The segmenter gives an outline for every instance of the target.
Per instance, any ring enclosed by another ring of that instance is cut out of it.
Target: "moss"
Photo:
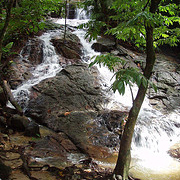
[[[50,20],[46,20],[45,23],[45,30],[52,30],[61,29],[62,27],[62,25],[57,24],[53,22]]]

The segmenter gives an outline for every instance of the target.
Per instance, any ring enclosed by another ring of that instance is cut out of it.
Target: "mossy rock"
[[[51,21],[51,20],[47,20],[43,23],[45,23],[45,30],[52,30],[61,29],[62,27],[62,25],[57,24]]]

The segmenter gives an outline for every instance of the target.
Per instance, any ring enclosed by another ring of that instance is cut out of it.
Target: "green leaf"
[[[148,83],[147,79],[144,77],[142,77],[142,83],[145,88],[147,87]]]
[[[8,43],[5,47],[6,49],[10,50],[12,48],[13,44],[13,42]]]

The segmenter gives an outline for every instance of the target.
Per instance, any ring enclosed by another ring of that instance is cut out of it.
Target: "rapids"
[[[180,162],[177,160],[169,156],[167,152],[171,146],[180,140],[180,132],[179,128],[175,125],[180,119],[180,115],[178,111],[175,111],[168,114],[164,114],[152,108],[147,97],[146,97],[141,110],[138,118],[138,122],[136,126],[132,144],[132,159],[130,172],[133,176],[142,180],[180,180]],[[126,87],[126,92],[124,96],[119,95],[117,91],[116,93],[109,92],[109,88],[112,82],[111,80],[113,75],[107,68],[102,66],[97,68],[100,71],[102,83],[105,90],[107,90],[107,96],[111,99],[110,103],[106,104],[104,108],[112,109],[129,110],[132,105],[132,100],[130,90]],[[92,57],[99,54],[92,49],[91,46],[93,42],[88,42],[90,41],[84,39],[85,31],[79,29],[74,32],[80,39],[83,46],[84,55],[83,60],[90,62]],[[78,14],[76,19],[67,20],[67,24],[75,27],[82,23],[88,22],[88,19],[83,11],[77,11],[82,13]],[[114,168],[117,158],[117,154],[113,154],[112,157],[105,160],[97,160],[97,163],[101,164],[102,166]],[[64,19],[59,19],[54,22],[60,24],[64,24]],[[134,86],[133,91],[134,96],[137,91],[137,87]]]
[[[154,109],[150,106],[148,98],[146,98],[143,104],[140,114],[138,118],[138,122],[136,126],[132,146],[132,155],[133,159],[131,165],[130,173],[135,177],[144,180],[180,180],[180,162],[170,157],[167,152],[171,146],[180,140],[180,133],[179,128],[174,125],[180,119],[180,114],[176,111],[165,115],[158,111]],[[14,96],[19,100],[23,97],[25,104],[28,102],[28,98],[29,90],[33,85],[37,84],[44,79],[55,76],[62,68],[58,62],[58,56],[55,51],[55,50],[50,41],[51,37],[56,34],[58,34],[58,31],[50,31],[46,33],[39,37],[44,43],[43,54],[43,63],[39,65],[32,71],[33,75],[32,79],[25,82],[15,90],[13,92]],[[107,96],[111,99],[111,102],[105,105],[105,108],[111,109],[124,110],[128,110],[131,108],[132,102],[130,91],[128,87],[124,96],[120,96],[117,92],[115,94],[109,91],[109,88],[112,82],[111,79],[113,75],[107,68],[103,67],[98,67],[101,74],[102,83],[103,87],[107,92]],[[82,58],[85,62],[90,62],[92,57],[92,56],[100,54],[91,49],[92,42],[89,43],[89,41],[84,39],[85,31],[83,30],[75,30],[74,32],[80,39],[83,46],[83,50],[84,54]],[[86,14],[81,10],[77,10],[77,19],[68,19],[66,24],[76,27],[80,24],[88,21]],[[113,154],[111,158],[103,160],[97,160],[97,162],[103,166],[105,166],[113,168],[116,162],[117,154]],[[55,22],[59,24],[64,24],[64,19],[54,19],[54,23]],[[137,87],[132,88],[135,95],[137,91]],[[20,55],[22,59],[27,58]]]

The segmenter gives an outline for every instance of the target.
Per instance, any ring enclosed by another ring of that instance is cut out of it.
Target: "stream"
[[[167,152],[169,148],[180,140],[180,132],[179,128],[175,125],[180,119],[180,114],[175,111],[165,115],[158,111],[152,108],[147,97],[146,97],[138,118],[138,122],[135,129],[132,146],[132,160],[130,172],[132,176],[138,178],[142,180],[180,180],[180,162],[177,160],[170,157]],[[32,71],[33,77],[32,79],[25,82],[15,90],[13,90],[14,96],[19,100],[23,98],[25,105],[28,101],[29,90],[33,85],[37,84],[44,79],[55,76],[62,68],[58,62],[58,56],[56,53],[54,48],[50,42],[51,37],[59,33],[56,30],[54,31],[50,31],[46,33],[39,37],[37,37],[43,41],[43,62],[39,65]],[[105,108],[115,110],[129,110],[132,105],[132,100],[130,92],[128,87],[124,96],[120,96],[117,91],[114,95],[114,93],[108,91],[109,88],[112,82],[111,79],[113,75],[107,68],[103,67],[97,67],[101,75],[101,79],[103,86],[104,90],[107,90],[107,95],[111,100],[107,105],[106,103]],[[84,53],[82,59],[86,62],[90,62],[92,56],[100,54],[91,49],[92,42],[89,43],[88,40],[84,40],[85,30],[76,30],[72,32],[78,36],[83,46],[83,51]],[[78,11],[77,19],[68,19],[67,24],[75,27],[82,23],[88,22],[88,19],[83,11],[79,10]],[[116,153],[112,158],[103,160],[97,160],[97,162],[103,166],[108,167],[114,168],[117,157]],[[64,24],[64,19],[54,19],[54,23],[55,22],[59,24]],[[137,91],[137,87],[134,87],[133,90],[134,96]],[[24,57],[20,54],[22,60],[27,60],[28,57]]]

